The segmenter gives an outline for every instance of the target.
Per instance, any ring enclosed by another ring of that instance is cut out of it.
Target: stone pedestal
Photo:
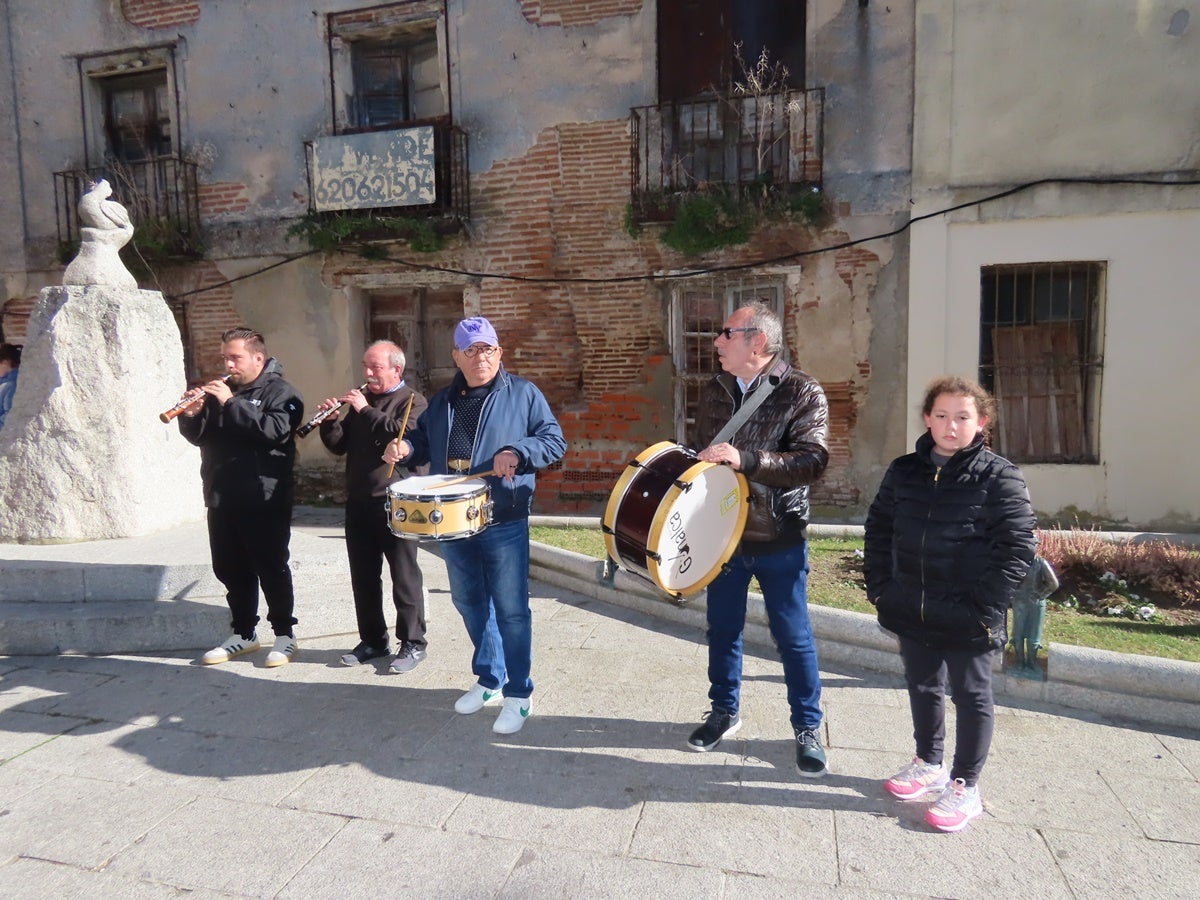
[[[175,424],[164,425],[158,416],[178,399],[186,387],[182,346],[176,322],[160,293],[105,284],[43,288],[29,325],[14,404],[0,433],[0,542],[57,543],[144,535],[204,517],[199,471],[199,451],[181,437]]]

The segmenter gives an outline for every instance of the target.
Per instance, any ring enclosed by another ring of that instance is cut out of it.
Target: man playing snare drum
[[[442,545],[454,605],[462,617],[474,647],[472,666],[477,683],[454,704],[457,713],[472,714],[503,697],[503,707],[492,728],[498,734],[518,733],[532,709],[531,661],[532,621],[529,603],[529,516],[537,471],[556,462],[567,450],[563,434],[542,393],[532,382],[507,372],[501,364],[503,352],[490,321],[479,316],[462,320],[455,329],[452,355],[459,370],[450,386],[436,393],[408,439],[387,445],[383,459],[412,466],[430,463],[430,474],[486,474],[492,507],[491,524],[467,538],[447,541]]]
[[[720,575],[707,588],[707,610],[711,710],[687,742],[696,751],[709,751],[740,727],[739,707],[743,638],[749,581],[756,576],[762,589],[770,630],[781,657],[796,744],[796,768],[802,776],[819,777],[828,771],[821,735],[820,685],[817,652],[808,613],[806,589],[808,568],[806,529],[809,516],[808,486],[822,474],[829,458],[826,445],[828,406],[818,381],[783,361],[783,329],[777,316],[762,303],[735,309],[714,341],[722,373],[702,390],[692,440],[702,461],[725,464],[744,474],[751,487],[750,509],[740,545]],[[727,423],[765,389],[767,397],[727,439],[713,443]]]
[[[395,439],[407,413],[408,428],[412,428],[427,405],[425,397],[406,384],[403,376],[406,359],[401,347],[389,341],[376,341],[366,349],[362,362],[366,390],[352,389],[340,398],[328,398],[319,405],[318,412],[343,404],[351,409],[342,421],[334,414],[320,422],[320,439],[332,453],[346,456],[345,536],[360,643],[340,659],[345,666],[356,666],[391,653],[383,603],[381,572],[384,558],[389,567],[396,618],[397,651],[388,668],[394,674],[410,673],[426,656],[423,584],[415,542],[397,539],[389,529],[384,501],[391,467],[379,459],[383,447]]]

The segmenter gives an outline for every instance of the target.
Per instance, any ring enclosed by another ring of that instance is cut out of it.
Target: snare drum
[[[445,541],[471,537],[486,528],[492,518],[489,486],[484,480],[474,478],[467,480],[448,475],[408,476],[388,486],[386,502],[389,530],[398,537],[409,539],[428,539]]]
[[[672,442],[661,442],[648,447],[630,463],[613,488],[602,522],[606,546],[612,559],[676,597],[687,597],[700,591],[712,581],[731,556],[740,539],[748,515],[749,491],[745,477],[728,466],[699,461],[694,452]]]

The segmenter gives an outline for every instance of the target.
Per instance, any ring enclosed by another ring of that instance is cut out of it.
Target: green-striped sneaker
[[[477,712],[485,706],[498,702],[502,699],[501,687],[489,688],[477,683],[457,700],[454,707],[456,712],[462,714],[472,714]]]
[[[509,697],[504,700],[503,707],[493,726],[493,732],[500,734],[514,734],[520,731],[526,720],[531,715],[531,698],[521,698]]]

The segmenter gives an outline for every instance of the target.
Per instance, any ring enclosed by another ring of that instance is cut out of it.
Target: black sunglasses
[[[752,327],[746,327],[732,328],[726,327],[719,330],[716,334],[724,336],[727,340],[732,338],[733,333],[750,333],[759,331],[759,329]]]

